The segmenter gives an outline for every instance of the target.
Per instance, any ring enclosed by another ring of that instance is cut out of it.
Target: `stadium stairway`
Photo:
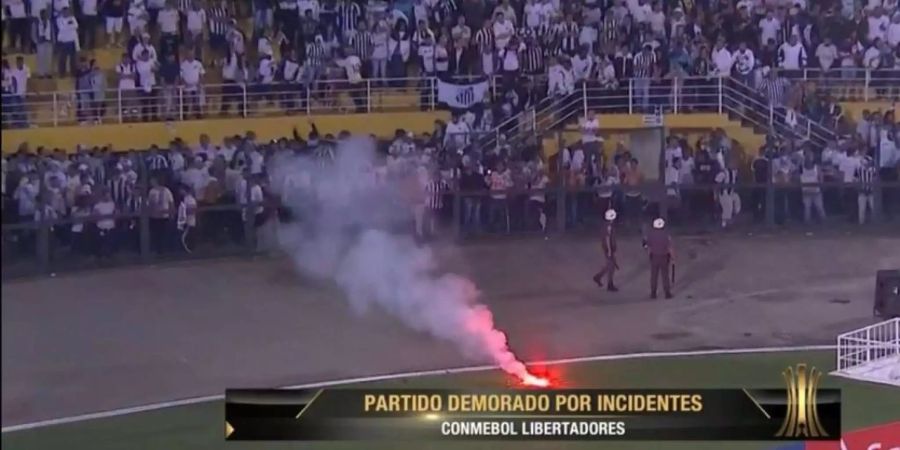
[[[667,134],[676,134],[685,137],[692,146],[702,137],[707,135],[714,129],[720,128],[739,145],[735,147],[742,160],[749,162],[755,156],[757,149],[765,142],[765,133],[761,133],[724,114],[707,113],[664,114],[663,123]],[[612,155],[618,143],[630,146],[630,133],[647,128],[641,115],[615,114],[604,114],[599,116],[604,140],[603,148],[607,155]],[[561,129],[558,137],[555,133],[543,138],[544,155],[548,160],[560,151],[560,145],[570,145],[581,139],[581,133],[576,124],[570,124]]]

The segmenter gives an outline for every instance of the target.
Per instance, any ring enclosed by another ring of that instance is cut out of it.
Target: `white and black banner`
[[[482,102],[487,94],[489,88],[489,84],[487,80],[475,83],[467,84],[456,84],[438,80],[438,102],[447,104],[450,107],[456,109],[466,109],[478,103]]]

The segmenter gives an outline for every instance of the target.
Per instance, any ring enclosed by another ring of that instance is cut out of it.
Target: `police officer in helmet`
[[[657,218],[652,223],[652,228],[647,234],[644,239],[644,247],[648,252],[650,260],[651,280],[650,279],[651,295],[651,299],[657,299],[658,278],[662,275],[665,298],[672,299],[670,274],[672,261],[674,255],[674,250],[671,236],[667,229],[665,220],[661,218]]]
[[[606,287],[608,291],[617,293],[618,289],[615,285],[613,280],[615,272],[618,268],[616,257],[616,240],[614,223],[617,217],[617,213],[614,209],[610,209],[605,212],[605,216],[606,221],[603,228],[603,236],[602,243],[605,259],[605,265],[599,272],[594,275],[593,280],[599,287],[604,288],[603,277],[606,276]]]

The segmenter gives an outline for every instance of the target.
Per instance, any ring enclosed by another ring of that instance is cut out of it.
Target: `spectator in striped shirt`
[[[335,16],[337,26],[341,33],[346,33],[353,30],[363,18],[363,11],[359,4],[353,1],[343,0],[337,0]]]
[[[210,48],[215,54],[217,58],[225,58],[228,54],[228,43],[226,36],[229,29],[229,12],[225,3],[221,3],[213,2],[207,10],[206,16],[208,21],[209,43]]]
[[[874,191],[878,178],[878,173],[870,156],[867,156],[862,159],[862,163],[856,170],[854,174],[854,181],[859,184],[857,201],[858,207],[858,220],[860,225],[870,222],[875,209],[875,202]]]
[[[493,25],[491,19],[485,19],[483,27],[475,34],[474,43],[477,47],[481,56],[481,62],[480,66],[482,75],[489,76],[495,74],[495,61],[494,44]]]
[[[767,99],[771,103],[777,107],[784,107],[787,91],[791,83],[777,72],[772,70],[768,67],[764,67],[762,71],[764,78],[760,84],[759,89]]]
[[[650,89],[652,80],[656,78],[658,74],[657,57],[650,44],[644,44],[642,51],[634,57],[634,85],[636,101],[642,110],[646,112],[650,112]]]
[[[372,74],[371,66],[373,46],[372,34],[368,28],[368,24],[364,19],[360,19],[357,24],[355,29],[348,30],[345,36],[345,40],[348,46],[354,50],[354,54],[359,57],[363,64],[362,75],[367,78]]]
[[[533,35],[525,38],[525,47],[520,57],[522,64],[523,73],[531,75],[536,75],[544,73],[544,63],[543,50]]]
[[[435,235],[436,227],[436,223],[444,210],[445,204],[444,200],[446,195],[450,190],[450,186],[444,179],[439,171],[435,169],[432,170],[424,189],[426,197],[425,200],[425,208],[424,225],[423,229],[425,238],[430,238]]]

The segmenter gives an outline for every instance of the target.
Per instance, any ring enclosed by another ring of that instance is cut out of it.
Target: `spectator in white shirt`
[[[493,28],[496,50],[501,51],[507,48],[511,38],[512,38],[515,33],[515,25],[508,19],[507,19],[503,13],[496,13],[496,19],[493,24]]]
[[[733,56],[726,46],[724,38],[720,38],[711,54],[712,61],[715,74],[722,77],[730,76],[734,60]]]
[[[139,36],[146,32],[149,21],[149,14],[143,1],[132,1],[128,9],[128,22],[130,34],[133,36]]]
[[[62,15],[56,19],[57,29],[58,75],[64,78],[67,74],[66,67],[68,61],[69,73],[75,74],[77,52],[79,51],[78,30],[79,25],[76,19],[72,14],[68,7],[62,10]]]
[[[900,44],[900,9],[893,15],[892,21],[888,27],[886,37],[888,44],[892,47],[896,49]]]
[[[36,74],[38,78],[50,77],[53,63],[54,29],[54,25],[50,18],[47,10],[41,10],[39,18],[35,20],[34,39],[37,47],[36,64]]]
[[[769,9],[765,18],[759,22],[760,36],[760,46],[764,46],[771,40],[776,40],[782,26],[781,21],[776,17],[773,10]]]
[[[184,107],[186,108],[185,117],[190,113],[191,109],[195,111],[197,118],[201,118],[204,101],[204,97],[201,83],[205,70],[203,64],[195,58],[193,54],[188,54],[185,60],[180,63],[180,75],[183,86]],[[161,17],[165,11],[160,13]]]
[[[115,219],[109,216],[116,214],[116,205],[112,198],[110,191],[105,187],[100,189],[98,202],[93,205],[93,214],[97,217],[96,224],[97,232],[96,255],[101,258],[109,257],[112,253],[114,249],[114,241]]]
[[[868,69],[879,69],[881,65],[881,57],[882,53],[881,48],[882,41],[880,39],[876,39],[873,43],[865,52],[863,56],[863,66]]]
[[[150,40],[150,33],[143,33],[140,38],[140,42],[133,47],[131,55],[133,60],[138,61],[141,59],[141,55],[146,51],[150,60],[155,63],[158,63],[158,57],[157,52]]]
[[[179,12],[171,2],[165,8],[159,11],[157,20],[158,20],[159,25],[163,38],[173,37],[178,36],[180,16]]]
[[[593,56],[590,52],[590,47],[587,45],[582,45],[579,53],[572,60],[573,73],[575,78],[576,83],[584,82],[590,78],[593,73],[595,60]]]
[[[202,3],[198,1],[194,1],[190,10],[186,12],[186,36],[188,45],[198,48],[203,39],[204,30],[206,29],[207,19],[206,11],[203,7]]]
[[[139,86],[139,91],[141,99],[142,113],[144,120],[151,120],[155,114],[156,102],[156,73],[158,69],[158,65],[155,61],[151,59],[148,51],[144,50],[140,57],[135,63],[135,68],[138,76]]]
[[[265,100],[272,104],[274,99],[273,94],[274,89],[273,88],[276,70],[275,63],[272,57],[267,55],[261,55],[260,58],[257,69],[257,91],[260,100]]]
[[[559,98],[567,96],[575,92],[575,84],[574,75],[571,69],[571,64],[566,58],[562,58],[562,60],[551,65],[548,72],[548,95]]]
[[[455,114],[452,117],[451,122],[447,124],[444,136],[444,146],[449,150],[460,150],[468,144],[470,129],[468,125],[465,121],[461,120],[459,115]]]
[[[888,27],[890,23],[890,20],[881,7],[876,7],[869,15],[867,19],[868,31],[867,38],[869,42],[873,42],[877,39],[881,39],[884,40],[887,36]]]
[[[805,68],[807,63],[807,52],[796,34],[792,34],[787,42],[783,43],[779,49],[779,64],[781,68],[791,71],[801,70]]]
[[[816,50],[816,55],[823,73],[831,69],[838,58],[838,52],[830,37],[826,37]]]

